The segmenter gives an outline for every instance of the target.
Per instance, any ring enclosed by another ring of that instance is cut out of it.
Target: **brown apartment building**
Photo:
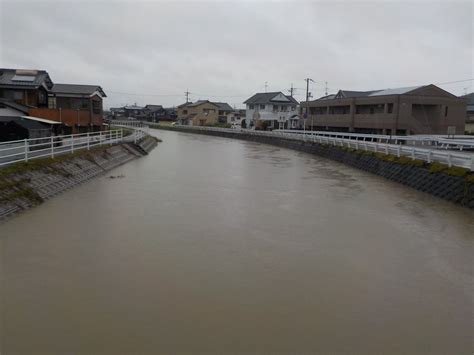
[[[467,102],[434,85],[427,85],[415,87],[367,91],[354,91],[340,90],[336,95],[329,95],[313,101],[301,103],[302,110],[306,117],[306,127],[316,130],[323,130],[345,132],[406,135],[411,134],[448,134],[464,134]]]
[[[218,123],[226,123],[227,119],[226,115],[234,110],[227,103],[213,102],[206,100],[199,100],[194,103],[190,102],[181,105],[177,107],[177,119],[180,124],[198,126],[210,125]]]

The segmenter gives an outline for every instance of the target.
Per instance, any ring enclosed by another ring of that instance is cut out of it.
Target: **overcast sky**
[[[380,89],[433,83],[437,84],[473,78],[473,2],[393,1],[329,1],[325,2],[227,1],[210,2],[204,1],[56,1],[0,0],[1,39],[0,48],[0,66],[10,68],[30,68],[47,70],[55,83],[100,84],[108,96],[105,107],[134,103],[172,106],[184,103],[184,92],[189,88],[191,100],[208,99],[227,102],[238,107],[255,92],[263,92],[268,81],[268,91],[287,91],[292,83],[297,89],[295,98],[304,100],[305,77],[316,80],[312,88],[315,97],[324,95],[326,81],[331,94],[339,89],[358,90]],[[472,80],[440,86],[455,94],[474,91]]]

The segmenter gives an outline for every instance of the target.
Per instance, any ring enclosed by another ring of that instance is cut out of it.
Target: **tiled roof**
[[[285,96],[291,103],[298,104],[298,102],[291,96],[289,96],[285,95],[281,92],[269,92],[267,93],[257,93],[245,101],[244,100],[244,104],[269,104],[273,102],[279,102],[277,101],[272,101],[273,98],[278,95],[281,94]],[[286,101],[279,101],[282,102],[288,102]]]
[[[48,89],[52,88],[53,84],[49,75],[46,71],[42,70],[30,70],[18,69],[0,68],[0,87],[7,88],[18,88],[35,89],[42,85],[43,85]]]
[[[233,111],[233,109],[228,103],[218,102],[211,102],[219,106],[219,109],[225,111]]]
[[[96,92],[100,93],[102,97],[106,97],[105,93],[99,85],[90,85],[68,84],[54,84],[53,88],[50,91],[58,96],[63,95],[80,95],[89,96]]]

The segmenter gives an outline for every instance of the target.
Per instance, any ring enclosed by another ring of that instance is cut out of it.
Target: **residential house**
[[[246,107],[246,117],[242,124],[243,128],[249,128],[255,125],[256,129],[264,129],[268,128],[275,129],[292,128],[291,125],[299,119],[297,110],[298,102],[292,96],[288,96],[280,92],[270,92],[268,93],[257,93],[245,101]]]
[[[177,119],[180,124],[197,126],[210,125],[216,124],[220,122],[226,122],[226,114],[227,113],[233,110],[227,103],[217,103],[206,100],[200,100],[194,103],[190,102],[181,105],[177,107]]]
[[[162,105],[149,105],[149,104],[144,107],[146,114],[146,120],[152,122],[159,122],[166,114],[166,112]]]
[[[359,133],[404,135],[415,134],[445,134],[454,132],[461,135],[464,131],[466,113],[466,102],[434,85],[421,86],[383,90],[355,91],[340,90],[337,94],[328,96],[312,101],[301,103],[305,118],[307,128],[311,127],[315,130],[322,130]]]
[[[229,112],[226,117],[227,118],[226,123],[229,124],[242,127],[241,126],[243,118],[245,120],[246,110],[234,110],[236,111]]]
[[[56,84],[55,83],[49,93],[48,102],[48,110],[40,108],[30,110],[30,115],[49,119],[61,122],[67,127],[66,131],[78,133],[101,130],[103,123],[103,99],[106,95],[100,86],[96,85],[57,84]]]
[[[132,104],[134,105],[127,105],[123,107],[124,113],[124,117],[128,119],[132,118],[138,120],[146,120],[147,116],[147,111],[144,106],[139,106],[136,104]]]
[[[9,100],[18,104],[26,105],[34,107],[48,107],[48,93],[54,85],[48,73],[43,70],[34,70],[14,69],[0,68],[0,98]]]
[[[466,108],[466,116],[465,131],[470,134],[474,134],[474,93],[471,93],[460,97],[465,100],[467,105]]]
[[[212,102],[215,104],[219,106],[218,113],[218,122],[221,123],[227,123],[227,115],[235,110],[227,103],[219,102]]]
[[[106,96],[101,87],[96,85],[54,84],[46,70],[0,69],[0,96],[3,105],[5,106],[5,101],[16,104],[28,109],[27,116],[39,119],[44,119],[61,123],[63,127],[63,133],[74,133],[101,130],[103,125],[103,100]]]
[[[176,121],[177,117],[177,109],[174,107],[170,107],[172,108],[164,108],[165,112],[164,116],[160,119],[162,120],[165,121]]]

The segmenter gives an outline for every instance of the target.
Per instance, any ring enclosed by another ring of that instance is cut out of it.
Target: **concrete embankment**
[[[456,167],[450,167],[437,163],[429,164],[422,161],[404,157],[399,158],[395,156],[338,147],[316,143],[291,140],[279,137],[260,136],[222,131],[206,131],[196,130],[184,127],[173,127],[159,126],[155,128],[226,137],[259,142],[301,151],[334,160],[351,166],[386,178],[455,203],[464,206],[474,209],[474,174],[465,169]]]
[[[144,156],[157,146],[157,138],[148,136],[136,144],[125,143],[88,150],[82,150],[75,153],[54,158],[38,159],[20,163],[0,169],[0,220],[34,206],[64,191],[89,180],[131,160]]]

